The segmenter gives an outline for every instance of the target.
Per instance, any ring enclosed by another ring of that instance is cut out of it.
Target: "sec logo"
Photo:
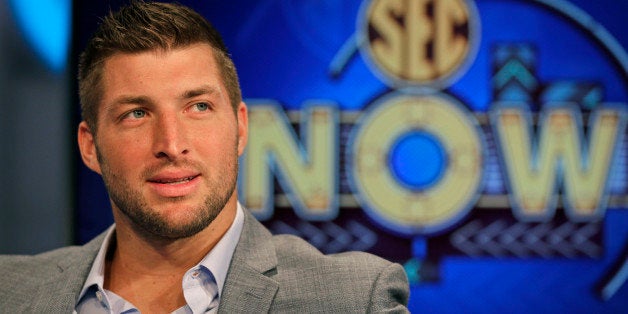
[[[425,0],[377,0],[364,2],[358,22],[359,42],[363,53],[369,61],[371,69],[380,75],[385,82],[394,87],[425,85],[441,89],[445,87],[466,70],[467,66],[472,60],[477,49],[479,38],[479,20],[474,3],[462,0],[429,1]]]

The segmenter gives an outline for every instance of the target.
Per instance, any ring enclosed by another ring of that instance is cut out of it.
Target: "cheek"
[[[121,137],[116,139],[112,138],[105,139],[97,144],[100,165],[106,165],[112,172],[127,172],[137,167],[138,164],[142,164],[144,155],[146,154],[146,143],[139,139],[127,140]]]

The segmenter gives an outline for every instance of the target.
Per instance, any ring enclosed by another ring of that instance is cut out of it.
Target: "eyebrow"
[[[124,95],[114,99],[116,100],[112,103],[115,105],[126,104],[133,104],[144,105],[148,104],[152,102],[149,97],[145,96],[128,96]]]
[[[198,88],[186,91],[182,94],[181,98],[183,99],[187,99],[192,98],[203,95],[209,95],[217,93],[219,93],[219,91],[215,88],[208,85],[204,85]]]

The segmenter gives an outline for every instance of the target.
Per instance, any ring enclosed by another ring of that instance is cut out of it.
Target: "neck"
[[[155,300],[166,303],[163,309],[172,312],[174,304],[179,304],[174,309],[185,304],[181,283],[182,278],[186,271],[201,261],[224,235],[234,221],[237,208],[237,204],[234,197],[223,209],[212,223],[200,232],[188,238],[176,239],[163,239],[149,238],[136,231],[126,217],[118,211],[114,210],[114,216],[116,223],[116,238],[106,262],[105,277],[105,288],[114,292],[141,309],[140,304],[156,305]]]

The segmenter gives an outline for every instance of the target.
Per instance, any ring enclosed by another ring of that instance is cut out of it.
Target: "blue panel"
[[[391,150],[390,154],[389,163],[393,173],[398,180],[416,190],[424,189],[437,182],[445,169],[446,159],[445,151],[438,139],[429,133],[422,131],[415,131],[404,135],[396,141]]]

